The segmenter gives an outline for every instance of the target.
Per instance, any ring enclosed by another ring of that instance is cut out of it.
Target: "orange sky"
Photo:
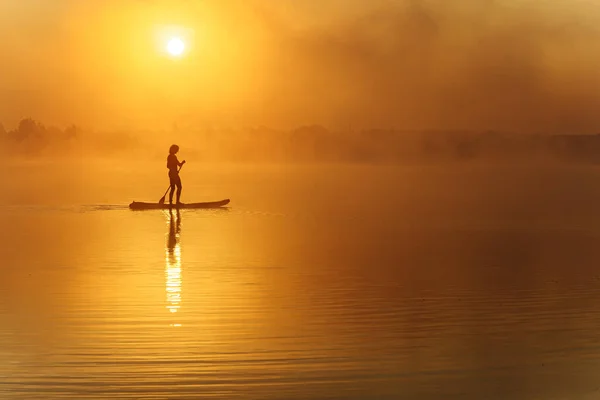
[[[9,128],[26,115],[53,125],[75,123],[97,128],[120,126],[168,127],[176,123],[258,124],[281,126],[315,123],[343,126],[454,127],[525,129],[594,130],[600,123],[600,68],[600,6],[581,0],[538,2],[531,0],[464,0],[459,3],[439,0],[322,0],[292,1],[246,0],[167,1],[137,0],[78,1],[74,0],[0,0],[0,50],[4,58],[0,81],[0,120]],[[164,38],[172,33],[185,37],[189,47],[185,57],[175,60],[164,55]]]

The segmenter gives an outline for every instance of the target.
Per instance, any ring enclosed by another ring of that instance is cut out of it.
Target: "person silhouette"
[[[182,190],[182,186],[181,179],[179,175],[179,169],[187,162],[184,160],[180,163],[176,155],[179,150],[179,146],[175,144],[170,147],[169,152],[167,159],[167,167],[169,170],[168,176],[170,181],[170,187],[169,200],[170,204],[173,204],[173,194],[177,188],[177,196],[176,198],[177,204],[180,204],[180,199]]]

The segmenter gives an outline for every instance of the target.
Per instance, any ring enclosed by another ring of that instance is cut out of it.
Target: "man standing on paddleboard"
[[[185,160],[179,162],[176,155],[179,150],[179,146],[175,144],[170,147],[169,152],[167,159],[167,167],[169,170],[170,189],[169,200],[170,204],[173,204],[173,195],[177,186],[177,204],[180,204],[180,200],[182,189],[182,185],[178,167],[182,167],[186,162]]]

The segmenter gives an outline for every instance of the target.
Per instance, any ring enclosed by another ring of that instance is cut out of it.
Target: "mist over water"
[[[201,395],[273,398],[364,398],[459,398],[526,399],[531,397],[588,399],[595,393],[598,381],[596,305],[599,222],[595,209],[600,199],[598,168],[587,166],[386,166],[299,166],[195,165],[191,159],[182,171],[184,202],[232,198],[228,210],[133,212],[125,206],[132,200],[151,201],[161,196],[167,184],[164,165],[101,161],[82,163],[33,161],[3,168],[1,178],[9,188],[1,201],[0,292],[0,392],[14,399],[133,398],[160,396],[183,399]]]

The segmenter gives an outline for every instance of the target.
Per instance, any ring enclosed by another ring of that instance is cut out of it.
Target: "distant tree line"
[[[0,148],[9,153],[13,153],[16,155],[38,155],[51,148],[53,152],[68,152],[70,148],[70,144],[78,137],[79,131],[77,127],[73,125],[63,129],[51,126],[47,127],[40,123],[30,118],[26,118],[21,120],[16,128],[12,130],[6,131],[3,125],[0,124]]]
[[[259,161],[263,160],[289,162],[385,163],[389,164],[455,161],[459,162],[535,160],[549,159],[573,162],[600,163],[600,134],[589,135],[567,134],[537,134],[507,133],[492,131],[413,130],[379,129],[347,130],[330,130],[318,124],[285,131],[274,130],[264,127],[247,129],[243,131],[203,131],[194,135],[199,144],[206,144],[202,156],[223,158],[229,161]]]
[[[391,164],[454,161],[465,162],[492,160],[503,161],[549,159],[573,162],[600,163],[600,134],[590,135],[566,134],[557,135],[543,134],[521,134],[490,131],[481,132],[441,130],[435,131],[406,131],[393,129],[331,130],[319,125],[308,125],[285,131],[261,127],[241,129],[188,129],[176,134],[172,132],[86,132],[74,125],[63,128],[47,127],[29,117],[20,121],[16,128],[7,132],[0,123],[0,151],[14,155],[74,154],[118,155],[126,152],[130,155],[137,152],[159,157],[164,156],[165,148],[157,148],[157,137],[163,143],[171,144],[169,140],[177,141],[189,155],[201,160],[233,162],[302,162],[387,163]]]

